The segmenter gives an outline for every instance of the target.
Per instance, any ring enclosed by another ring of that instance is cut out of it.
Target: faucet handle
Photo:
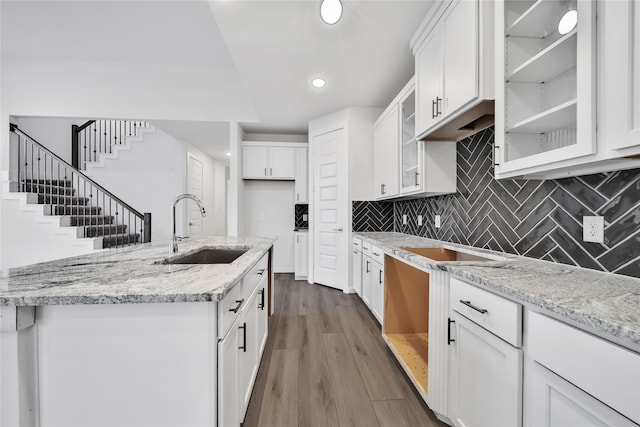
[[[182,241],[186,239],[190,238],[190,236],[176,236],[176,240],[181,241]]]

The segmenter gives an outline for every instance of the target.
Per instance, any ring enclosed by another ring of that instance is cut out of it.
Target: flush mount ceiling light
[[[570,32],[575,28],[577,24],[578,16],[577,10],[571,9],[566,12],[561,18],[558,23],[558,32],[562,35],[568,34]]]
[[[340,0],[323,0],[321,4],[320,11],[321,17],[324,22],[331,25],[337,23],[341,17],[342,13],[342,5]]]
[[[227,156],[231,156],[231,153],[229,152],[226,153]]]
[[[321,88],[325,86],[326,83],[324,79],[320,78],[314,78],[311,83],[313,87],[317,88]]]

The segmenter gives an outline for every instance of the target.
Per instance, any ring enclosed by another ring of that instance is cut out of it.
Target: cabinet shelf
[[[515,124],[505,132],[509,133],[523,133],[538,134],[545,133],[553,129],[570,128],[575,128],[576,123],[577,103],[577,99],[574,99],[542,112],[536,115],[521,121]]]
[[[525,62],[514,70],[512,74],[507,77],[507,81],[521,82],[526,83],[543,83],[571,69],[576,67],[577,30],[573,30]]]
[[[543,38],[555,30],[557,24],[564,13],[568,10],[566,3],[546,0],[538,0],[517,19],[514,22],[511,26],[507,28],[506,36],[521,37]]]
[[[415,110],[414,112],[407,116],[404,120],[404,122],[409,122],[415,118],[415,113],[416,115]]]

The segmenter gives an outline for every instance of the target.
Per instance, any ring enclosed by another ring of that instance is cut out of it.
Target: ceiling
[[[244,129],[251,133],[305,134],[310,120],[349,106],[382,107],[388,104],[413,74],[413,57],[409,47],[409,39],[428,9],[430,1],[377,0],[373,1],[343,0],[344,15],[336,25],[323,24],[319,16],[320,0],[273,1],[213,0],[152,1],[17,1],[1,0],[2,56],[81,61],[102,61],[119,63],[166,64],[198,67],[213,66],[234,72],[243,84],[258,122],[242,123]],[[213,116],[211,122],[157,121],[156,125],[179,139],[195,144],[207,152],[226,153],[229,130]],[[316,76],[324,77],[328,84],[322,89],[314,89],[309,82]],[[211,99],[217,99],[216,93],[210,93]]]

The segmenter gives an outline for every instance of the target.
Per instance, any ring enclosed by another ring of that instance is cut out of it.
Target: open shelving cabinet
[[[496,177],[517,176],[519,171],[542,170],[550,164],[595,153],[595,39],[595,2],[572,0],[510,0],[496,3],[497,56],[503,59],[503,66],[496,69],[496,92]],[[570,9],[577,9],[578,25],[566,34],[560,34],[557,28],[560,18]]]

